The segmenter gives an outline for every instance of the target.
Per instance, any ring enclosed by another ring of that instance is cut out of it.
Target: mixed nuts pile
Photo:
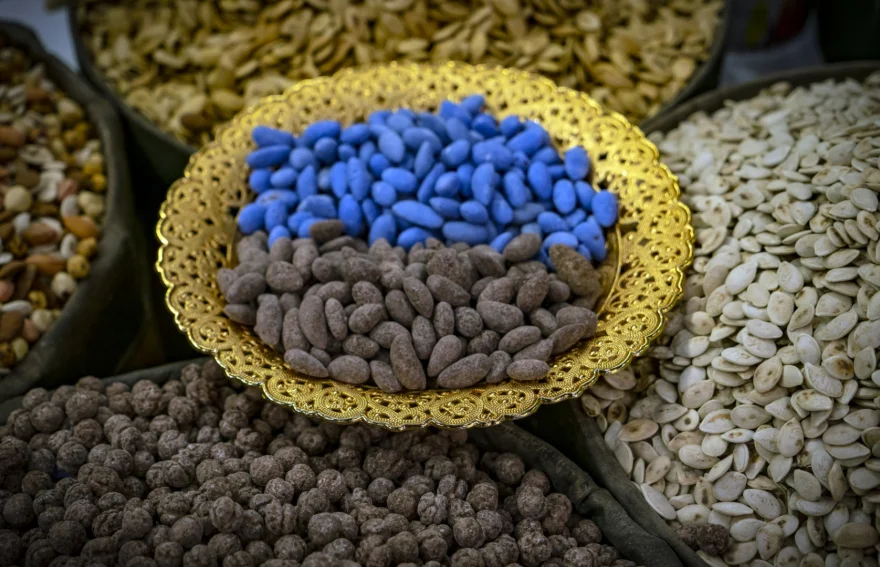
[[[468,440],[467,431],[418,430],[405,433],[391,433],[361,425],[345,426],[306,418],[263,400],[259,389],[236,390],[215,362],[185,367],[179,377],[160,386],[145,379],[131,386],[88,378],[55,391],[31,390],[0,430],[0,566],[255,567],[441,566],[474,567],[561,565],[600,567],[636,567],[604,543],[598,525],[572,512],[572,503],[565,495],[553,492],[549,478],[540,470],[528,470],[517,454],[482,452]]]
[[[796,566],[876,565],[880,493],[880,376],[876,354],[880,343],[880,267],[878,200],[880,185],[880,72],[862,81],[823,82],[800,88],[778,83],[751,100],[729,103],[713,114],[697,113],[668,134],[653,136],[665,163],[681,178],[685,199],[694,212],[698,252],[680,307],[672,313],[661,341],[632,370],[606,376],[582,398],[584,409],[598,419],[608,445],[654,509],[687,537],[688,525],[711,523],[729,528],[732,543],[718,559],[702,554],[711,565]]]
[[[368,248],[365,242],[342,234],[343,222],[327,219],[310,226],[312,238],[278,238],[269,249],[264,231],[245,237],[237,244],[238,267],[218,270],[217,282],[228,303],[224,313],[236,322],[253,327],[262,342],[284,353],[285,362],[300,373],[317,378],[329,377],[352,385],[370,382],[388,392],[442,388],[464,388],[482,381],[537,380],[549,371],[548,359],[595,333],[597,318],[591,309],[602,291],[598,273],[584,256],[559,243],[550,248],[550,257],[557,271],[549,274],[545,263],[532,259],[542,245],[539,236],[528,232],[515,237],[500,253],[490,247],[459,244],[449,247],[434,239],[415,244],[408,253],[381,238]]]
[[[0,222],[0,374],[5,373],[28,354],[29,349],[52,325],[66,302],[76,289],[78,281],[88,276],[91,261],[95,254],[105,207],[106,176],[101,145],[80,106],[61,92],[46,76],[42,65],[35,65],[23,51],[8,44],[0,33]]]
[[[559,0],[482,0],[475,3],[426,0],[324,1],[281,0],[269,2],[241,1],[220,2],[141,0],[130,2],[91,0],[81,3],[79,15],[86,43],[99,69],[129,104],[179,140],[199,147],[209,139],[212,128],[266,95],[276,94],[300,80],[330,74],[344,67],[399,60],[430,62],[457,60],[519,68],[547,75],[560,85],[584,90],[605,106],[639,121],[673,98],[708,55],[722,4],[721,0],[681,0],[657,2],[567,2]]]

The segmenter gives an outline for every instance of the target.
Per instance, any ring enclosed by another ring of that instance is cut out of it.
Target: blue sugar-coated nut
[[[329,219],[338,217],[335,204],[333,198],[328,195],[311,195],[301,202],[297,209],[299,211],[307,211],[315,216]]]
[[[307,148],[296,148],[290,151],[288,161],[293,168],[298,171],[302,171],[309,166],[317,167],[318,163],[312,151]]]
[[[522,170],[526,170],[529,166],[531,162],[529,158],[523,151],[518,151],[513,153],[513,167],[518,168]]]
[[[469,112],[465,110],[458,105],[448,100],[445,100],[441,102],[438,112],[438,115],[442,118],[447,120],[456,119],[462,122],[465,126],[469,128],[471,124],[472,118]]]
[[[471,143],[465,139],[460,139],[451,143],[440,151],[440,160],[448,167],[455,168],[464,163],[469,157],[471,150]]]
[[[559,164],[553,165],[548,166],[548,170],[553,180],[556,181],[563,178],[566,174],[564,166],[565,165]]]
[[[296,191],[301,201],[310,196],[318,193],[317,175],[314,166],[310,165],[301,171],[296,180]]]
[[[547,200],[552,196],[553,186],[552,178],[550,174],[548,166],[544,163],[540,161],[533,161],[527,171],[527,180],[535,196],[540,200]]]
[[[296,193],[290,190],[280,189],[272,189],[263,193],[257,197],[256,202],[267,206],[273,202],[280,201],[288,208],[295,206],[298,201],[298,197]]]
[[[371,195],[375,203],[383,207],[390,207],[397,199],[397,193],[393,186],[384,181],[377,181],[372,184],[371,191]]]
[[[265,168],[252,170],[249,176],[249,185],[256,194],[259,194],[269,189],[271,182],[272,170]]]
[[[363,216],[367,223],[370,224],[374,222],[381,214],[381,210],[372,198],[365,198],[360,204]]]
[[[365,198],[369,192],[372,181],[371,176],[364,161],[358,158],[352,157],[346,163],[347,185],[351,194],[358,200]]]
[[[420,126],[428,129],[435,133],[444,145],[450,141],[445,122],[435,114],[428,112],[419,113],[417,121]]]
[[[606,190],[600,190],[593,198],[591,206],[593,214],[598,224],[602,227],[611,227],[617,221],[618,215],[618,204],[616,196],[612,193]]]
[[[431,169],[435,163],[434,152],[430,142],[426,141],[420,145],[413,162],[413,171],[417,178],[423,179]]]
[[[511,206],[508,201],[501,197],[496,195],[492,202],[490,209],[491,216],[494,222],[502,226],[509,224],[513,221],[514,214]]]
[[[318,172],[317,181],[319,192],[330,192],[331,188],[331,171],[329,167],[322,167]]]
[[[487,223],[489,220],[489,213],[485,206],[479,202],[474,200],[470,200],[460,204],[460,212],[461,216],[465,221],[478,224],[483,223]]]
[[[419,242],[424,243],[427,239],[435,236],[433,233],[422,228],[418,227],[412,227],[402,230],[397,238],[397,245],[408,251],[413,245]]]
[[[326,137],[320,139],[315,143],[314,150],[315,157],[322,163],[326,164],[330,164],[336,161],[338,144],[337,139]]]
[[[492,163],[497,171],[507,171],[513,164],[513,153],[506,147],[502,144],[493,140],[483,141],[473,145],[472,152],[473,161],[478,164],[487,162]]]
[[[398,167],[411,171],[413,170],[414,161],[414,157],[411,153],[407,153],[404,158],[402,162],[398,166]]]
[[[397,133],[389,129],[381,134],[378,139],[377,145],[379,149],[388,159],[391,163],[398,164],[403,161],[406,153],[406,149],[402,139]]]
[[[248,166],[254,169],[277,166],[284,162],[288,157],[291,150],[289,145],[278,144],[277,145],[267,146],[259,148],[248,154],[245,160]]]
[[[367,121],[368,125],[384,125],[388,118],[392,115],[392,111],[388,110],[378,110],[373,112],[368,116]]]
[[[589,261],[592,262],[593,260],[592,255],[590,251],[585,245],[582,244],[577,247],[577,251]]]
[[[547,209],[542,203],[529,202],[524,205],[514,210],[514,223],[519,224],[523,224],[535,221],[540,213]]]
[[[452,118],[447,120],[446,124],[446,128],[448,135],[451,140],[470,140],[472,132],[466,124],[457,118]]]
[[[272,173],[269,182],[273,188],[289,188],[295,183],[296,177],[296,171],[291,167],[285,166]],[[265,170],[256,170],[259,171],[267,171]]]
[[[442,231],[443,235],[448,241],[455,242],[463,242],[471,245],[475,245],[485,243],[489,241],[489,233],[486,226],[459,221],[452,221],[443,225]]]
[[[575,211],[564,217],[566,222],[569,227],[573,227],[584,221],[587,217],[587,212],[584,210],[579,208],[575,210]]]
[[[607,252],[605,239],[601,232],[598,235],[598,236],[582,244],[589,250],[593,261],[597,262],[601,262],[605,260],[607,256]]]
[[[399,133],[403,133],[407,129],[413,126],[413,122],[409,117],[398,112],[389,116],[385,123],[386,126]]]
[[[298,230],[302,222],[309,218],[313,218],[313,214],[312,216],[311,213],[304,211],[300,211],[292,214],[288,217],[287,221],[287,225],[292,234],[298,234]]]
[[[392,207],[392,211],[397,217],[417,226],[430,229],[440,228],[444,223],[444,219],[428,205],[414,200],[407,200],[395,203]]]
[[[406,108],[401,108],[396,111],[396,113],[406,117],[413,121],[415,121],[417,117],[416,113],[412,109]]]
[[[319,140],[326,137],[334,138],[338,138],[341,132],[342,127],[339,121],[331,120],[324,120],[311,123],[305,130],[300,137],[305,145],[311,147]]]
[[[287,227],[282,224],[280,224],[271,229],[268,236],[268,246],[271,248],[275,241],[282,237],[287,238],[291,238],[291,233]]]
[[[494,118],[490,115],[482,113],[475,117],[472,123],[472,129],[484,137],[493,137],[499,134],[498,126]]]
[[[579,241],[571,232],[565,231],[558,231],[550,234],[545,237],[541,248],[548,249],[557,244],[562,244],[574,248],[578,247]]]
[[[343,129],[340,134],[340,141],[344,144],[350,144],[356,146],[368,141],[370,137],[370,129],[368,125],[363,123],[355,123]]]
[[[517,134],[507,142],[507,147],[513,152],[521,151],[528,156],[534,155],[544,144],[544,137],[541,130],[534,127],[530,127]]]
[[[470,163],[465,163],[460,165],[456,171],[460,181],[460,192],[463,197],[467,198],[472,195],[471,186],[471,181],[475,167]]]
[[[397,223],[398,231],[401,232],[413,226],[410,222],[400,217],[396,216],[395,217]],[[389,210],[390,212],[390,207]],[[392,213],[393,215],[393,210]]]
[[[557,151],[551,146],[545,146],[532,156],[532,161],[540,161],[548,165],[554,165],[562,162],[561,161]]]
[[[552,196],[553,202],[556,209],[559,213],[564,214],[570,213],[575,209],[577,202],[577,197],[575,193],[574,187],[571,181],[567,179],[560,179],[554,184]]]
[[[406,147],[411,150],[415,150],[419,148],[427,141],[430,145],[433,152],[438,152],[442,149],[443,144],[439,137],[431,130],[425,127],[411,127],[402,132],[402,138]]]
[[[299,138],[295,138],[294,148],[307,148],[306,144],[302,138],[301,137]]]
[[[434,186],[434,193],[439,196],[444,197],[451,197],[458,194],[460,186],[460,180],[456,172],[450,172],[452,171],[441,174]]]
[[[587,220],[575,227],[573,232],[578,239],[590,252],[592,259],[599,261],[603,261],[607,254],[605,240],[601,228],[594,217],[590,216]]]
[[[377,152],[372,155],[369,160],[369,171],[375,176],[381,176],[385,169],[391,167],[391,164],[387,157],[382,154]]]
[[[371,245],[380,239],[385,239],[393,246],[396,244],[397,226],[395,219],[391,214],[387,213],[379,216],[371,224],[368,236],[368,243]]]
[[[574,185],[578,201],[581,207],[587,211],[592,211],[592,200],[595,195],[595,192],[591,185],[583,181],[577,181]]]
[[[573,181],[579,181],[585,179],[589,172],[590,166],[590,161],[586,150],[580,146],[576,146],[565,152],[564,159],[564,164],[567,175]]]
[[[340,144],[337,149],[338,159],[341,161],[348,161],[349,159],[358,155],[358,151],[351,145],[347,144]]]
[[[352,195],[348,194],[342,197],[339,201],[338,210],[339,213],[338,218],[343,222],[345,233],[351,236],[359,236],[364,228],[361,208],[357,200]]]
[[[517,234],[513,231],[507,231],[499,234],[491,241],[489,245],[500,254],[507,245]]]
[[[487,223],[485,226],[487,233],[487,237],[484,243],[489,242],[495,238],[499,234],[499,229],[495,223]]]
[[[331,190],[336,197],[339,198],[348,193],[347,172],[347,168],[345,162],[340,161],[333,164],[330,169],[330,174]]]
[[[297,235],[300,238],[306,238],[310,237],[309,230],[312,225],[324,219],[317,218],[313,217],[309,217],[301,222],[298,228]]]
[[[438,214],[446,219],[455,220],[461,218],[460,211],[459,213],[460,202],[454,199],[443,197],[433,197],[428,200],[430,205]]]
[[[377,151],[377,149],[373,141],[370,140],[361,145],[358,151],[358,155],[359,159],[365,163],[368,163],[371,158]]]
[[[445,171],[445,168],[441,163],[436,163],[424,178],[421,183],[417,192],[417,198],[420,202],[425,203],[432,197],[435,195],[434,188],[437,181]]]
[[[522,234],[529,233],[535,234],[542,238],[543,238],[543,232],[541,229],[539,224],[535,222],[523,224],[520,230]]]
[[[560,216],[556,212],[546,211],[539,214],[537,218],[537,222],[544,233],[550,233],[560,231],[565,231],[569,230],[569,224]]]
[[[266,205],[254,202],[244,206],[239,213],[238,220],[238,226],[242,233],[246,234],[250,234],[264,227],[266,209]]]
[[[510,115],[501,120],[499,127],[500,133],[508,139],[519,133],[522,128],[522,123],[519,117],[515,115]]]
[[[529,192],[523,180],[521,171],[516,170],[512,170],[505,173],[502,183],[504,193],[511,207],[518,208],[525,204],[529,198]]]
[[[376,124],[370,125],[371,138],[376,139],[386,132],[395,132],[384,123],[382,124]]]
[[[485,96],[478,94],[474,94],[463,98],[459,104],[461,108],[473,115],[478,114],[485,104]]]
[[[403,168],[391,167],[383,171],[381,176],[382,180],[393,186],[398,192],[408,194],[414,193],[417,189],[419,185],[418,179],[412,172]]]
[[[254,142],[261,147],[277,145],[284,145],[293,147],[296,138],[291,133],[266,126],[260,125],[253,128],[251,135]]]
[[[495,185],[497,176],[494,167],[491,163],[483,163],[475,168],[471,181],[471,189],[476,200],[487,206],[491,203],[495,192]]]

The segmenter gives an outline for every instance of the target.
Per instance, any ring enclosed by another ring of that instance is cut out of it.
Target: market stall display
[[[144,279],[146,272],[135,233],[124,154],[114,141],[120,137],[116,119],[91,90],[41,47],[31,32],[12,24],[1,24],[0,31],[0,186],[3,192],[0,207],[0,353],[0,398],[12,397],[35,385],[59,385],[88,370],[114,372],[140,333],[145,314]],[[106,302],[94,303],[95,296],[105,296]]]

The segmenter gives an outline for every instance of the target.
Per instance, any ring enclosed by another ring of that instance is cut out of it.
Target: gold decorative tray
[[[458,428],[486,426],[532,414],[540,405],[578,396],[597,379],[600,372],[622,369],[661,332],[667,312],[682,295],[684,270],[693,258],[693,232],[688,209],[680,203],[678,181],[658,159],[658,149],[617,113],[605,112],[585,94],[554,85],[551,81],[525,72],[454,63],[438,65],[395,64],[342,71],[332,77],[305,81],[244,111],[217,132],[216,139],[192,157],[183,177],[172,186],[162,207],[156,231],[161,242],[157,268],[167,287],[166,302],[178,326],[198,350],[213,355],[230,377],[261,387],[267,398],[300,412],[342,422],[360,421],[393,429],[430,426]],[[253,147],[249,132],[258,124],[298,132],[314,120],[334,118],[346,123],[364,119],[374,109],[402,107],[433,111],[444,98],[456,100],[473,93],[485,94],[488,110],[500,118],[513,113],[543,123],[559,149],[583,144],[591,158],[596,182],[619,195],[620,217],[617,233],[609,239],[613,252],[600,271],[607,291],[599,309],[598,334],[552,360],[549,375],[537,382],[505,382],[457,390],[439,390],[390,394],[375,388],[304,377],[287,367],[281,354],[267,347],[249,329],[232,322],[223,313],[224,301],[214,278],[218,268],[229,265],[236,232],[234,212],[253,198],[247,185],[245,157]]]

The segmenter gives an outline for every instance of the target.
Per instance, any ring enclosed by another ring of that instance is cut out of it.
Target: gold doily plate
[[[455,63],[437,65],[395,64],[342,71],[332,77],[304,81],[247,109],[218,130],[215,140],[192,156],[184,176],[172,186],[161,209],[156,232],[161,242],[157,268],[167,287],[166,302],[180,328],[198,350],[212,354],[230,376],[261,388],[269,399],[298,411],[337,421],[359,421],[394,429],[433,426],[460,428],[490,425],[531,414],[542,404],[578,396],[597,379],[600,372],[622,369],[661,332],[667,312],[681,296],[685,268],[693,258],[693,232],[688,209],[680,202],[676,178],[658,160],[658,149],[619,114],[604,111],[584,93],[558,87],[548,80],[529,73]],[[373,387],[361,387],[301,376],[285,365],[282,355],[263,344],[250,329],[232,322],[223,314],[224,300],[215,281],[218,268],[229,265],[227,253],[234,243],[236,210],[251,200],[244,158],[254,147],[249,134],[255,125],[268,125],[297,133],[317,119],[338,119],[345,124],[364,119],[373,109],[403,107],[434,111],[443,99],[456,100],[473,93],[485,94],[488,110],[498,117],[514,114],[541,122],[561,150],[577,145],[585,146],[593,162],[595,184],[611,189],[619,198],[620,210],[617,238],[612,238],[617,258],[603,266],[608,288],[600,309],[597,335],[554,359],[547,377],[536,382],[507,382],[464,389],[389,394]]]

